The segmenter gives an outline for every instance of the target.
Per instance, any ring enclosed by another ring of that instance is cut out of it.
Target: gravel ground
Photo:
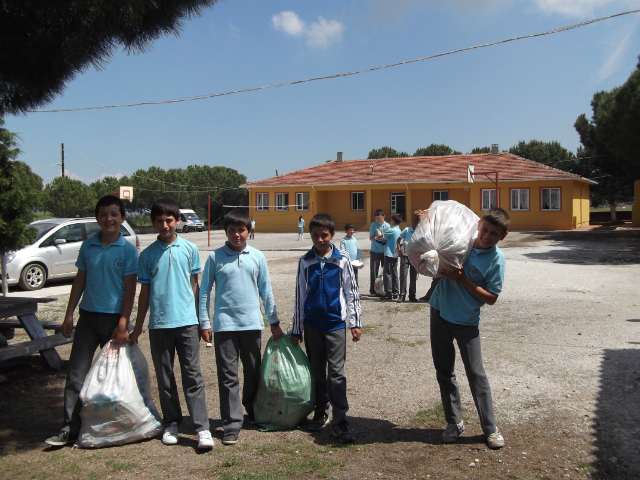
[[[498,425],[506,438],[506,447],[498,451],[486,450],[461,362],[457,369],[468,432],[456,445],[442,445],[439,439],[444,425],[430,351],[428,304],[400,303],[362,297],[364,335],[359,343],[348,342],[346,367],[351,424],[357,438],[353,446],[342,448],[333,443],[327,430],[311,435],[303,429],[267,434],[251,429],[243,431],[239,445],[222,448],[214,351],[204,347],[200,353],[216,447],[213,452],[198,456],[188,416],[181,429],[182,448],[167,449],[156,439],[136,445],[93,451],[43,448],[42,440],[60,428],[64,372],[51,371],[37,355],[0,363],[0,478],[281,478],[285,477],[330,478],[640,478],[640,338],[639,286],[640,230],[620,229],[615,231],[512,233],[501,244],[507,260],[505,288],[497,304],[482,309],[481,331],[485,364],[492,387]],[[285,329],[290,325],[297,260],[311,245],[309,238],[297,243],[295,234],[258,234],[251,245],[264,251],[268,262],[273,290]],[[60,296],[57,302],[42,306],[39,318],[61,320],[68,296]],[[184,236],[199,245],[203,262],[208,255],[207,233],[191,233]],[[361,291],[368,292],[368,264],[360,275]],[[431,279],[420,277],[417,295],[424,295]],[[224,238],[221,232],[212,232],[211,245],[220,246]],[[366,234],[357,233],[366,260],[368,256]],[[139,343],[149,359],[148,338],[145,333]],[[143,248],[154,240],[154,235],[140,236]],[[64,360],[68,357],[70,346],[58,348]],[[18,331],[13,342],[25,340]],[[263,347],[269,337],[265,329]]]

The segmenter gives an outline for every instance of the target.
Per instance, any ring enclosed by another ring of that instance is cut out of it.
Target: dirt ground
[[[481,328],[485,365],[492,388],[497,421],[507,445],[495,452],[486,448],[460,359],[457,368],[468,432],[456,444],[444,445],[439,438],[445,425],[431,359],[428,304],[393,303],[363,296],[363,339],[357,343],[349,342],[346,367],[351,425],[357,440],[347,447],[334,442],[328,429],[312,434],[303,427],[292,431],[263,433],[252,427],[242,431],[238,445],[223,447],[213,349],[202,347],[201,358],[215,448],[205,454],[196,450],[195,436],[186,409],[179,446],[165,447],[158,438],[126,446],[96,450],[44,448],[43,440],[61,429],[62,397],[66,370],[52,370],[36,355],[0,362],[0,478],[157,479],[165,478],[262,479],[297,478],[398,479],[429,478],[549,478],[640,479],[640,312],[638,294],[640,283],[640,230],[618,229],[614,231],[511,233],[501,245],[507,260],[505,288],[497,304],[482,309]],[[283,324],[290,325],[297,259],[310,242],[294,242],[295,234],[261,234],[252,245],[266,252],[274,293]],[[69,296],[59,295],[58,301],[41,306],[39,318],[61,320]],[[188,234],[187,239],[198,241],[203,259],[208,256],[206,234]],[[418,283],[419,297],[427,291],[430,279],[421,276]],[[367,265],[360,275],[361,292],[368,292]],[[150,359],[147,334],[139,340],[144,353]],[[58,349],[63,359],[69,358],[69,345]],[[212,249],[222,242],[219,234],[212,239]],[[26,340],[17,330],[13,343]],[[153,241],[153,236],[144,236],[143,246]],[[359,234],[361,247],[366,246],[365,235]],[[264,331],[263,348],[269,335]],[[153,367],[150,380],[155,388]]]

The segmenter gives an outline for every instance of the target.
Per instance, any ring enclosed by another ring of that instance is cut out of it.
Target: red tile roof
[[[387,159],[333,161],[256,182],[246,183],[244,187],[272,186],[375,184],[396,183],[422,183],[467,182],[467,165],[474,165],[475,171],[499,171],[499,181],[528,181],[549,179],[582,180],[589,183],[597,183],[573,174],[507,153],[500,153],[499,155],[483,154],[458,155],[431,157],[414,157]],[[486,176],[476,175],[476,181],[488,180]]]

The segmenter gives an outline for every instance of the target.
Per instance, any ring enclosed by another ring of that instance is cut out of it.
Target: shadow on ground
[[[640,402],[640,349],[624,349],[622,350],[605,350],[600,372],[601,378],[600,392],[596,405],[595,441],[596,455],[595,471],[591,478],[604,479],[635,479],[640,478]]]
[[[550,249],[544,252],[523,253],[525,257],[537,260],[550,261],[563,264],[576,264],[599,265],[605,264],[626,265],[640,264],[640,231],[636,230],[604,231],[595,230],[593,231],[553,232],[538,232],[532,233],[530,238],[552,242],[550,247],[558,247],[558,249]],[[519,242],[511,246],[520,246]]]

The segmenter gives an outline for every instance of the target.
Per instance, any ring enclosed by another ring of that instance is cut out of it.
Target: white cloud
[[[640,6],[640,0],[531,0],[539,9],[548,14],[561,14],[569,17],[584,18],[589,17],[594,15],[596,10],[602,7],[611,6],[622,8],[636,8]]]
[[[119,172],[116,174],[108,174],[104,173],[97,177],[90,178],[82,177],[77,174],[65,169],[65,176],[69,178],[74,180],[78,180],[87,184],[90,184],[96,181],[99,181],[107,177],[113,177],[119,179],[125,175]]]
[[[314,47],[327,47],[332,43],[341,41],[344,29],[344,25],[339,21],[335,20],[327,20],[320,15],[317,22],[314,22],[308,25],[294,12],[290,11],[285,11],[272,16],[272,22],[275,28],[293,36],[305,36],[307,45]]]
[[[608,52],[606,60],[597,75],[598,82],[604,80],[616,72],[620,67],[623,59],[628,49],[630,40],[635,29],[635,23],[632,28],[628,28],[622,32],[622,35],[616,36],[611,42],[611,50]]]

